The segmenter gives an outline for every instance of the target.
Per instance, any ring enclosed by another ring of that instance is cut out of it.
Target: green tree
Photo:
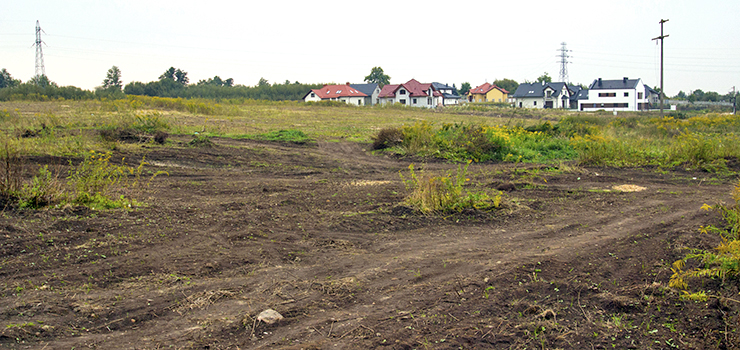
[[[546,71],[544,74],[537,78],[537,82],[539,83],[546,82],[544,83],[548,83],[552,82],[552,79]]]
[[[258,83],[259,88],[260,87],[263,87],[270,86],[269,81],[266,79],[262,77],[261,77]]]
[[[374,83],[378,84],[381,88],[385,85],[390,84],[390,76],[386,75],[381,67],[373,67],[370,74],[364,78],[364,81],[368,83]]]
[[[180,83],[180,85],[184,86],[188,84],[189,80],[187,76],[187,72],[180,69],[176,69],[173,67],[168,68],[159,78],[160,81],[171,80]]]
[[[35,76],[28,82],[30,83],[37,86],[44,88],[51,86],[52,87],[57,87],[59,86],[55,83],[49,80],[49,78],[45,75],[41,75],[39,76]]]
[[[498,79],[493,82],[493,84],[506,90],[510,93],[512,93],[516,90],[519,85],[519,83],[514,80],[510,79],[502,79],[498,80]]]
[[[4,68],[0,71],[0,88],[11,87],[12,87],[16,86],[20,84],[20,81],[18,80],[13,79],[9,72]]]
[[[709,91],[705,93],[703,100],[706,101],[712,102],[716,102],[720,101],[720,95],[716,92],[713,91]]]
[[[187,76],[187,72],[177,69],[175,72],[175,80],[179,83],[184,86],[188,84],[189,80],[189,78]]]
[[[471,88],[471,86],[469,82],[463,82],[460,87],[459,92],[461,96],[467,95]]]
[[[688,97],[689,102],[704,101],[704,93],[701,89],[697,89],[692,92],[691,93]]]
[[[116,66],[112,66],[107,72],[106,78],[104,80],[102,86],[104,90],[115,91],[121,91],[123,85],[121,79],[121,73],[120,69]]]
[[[171,67],[165,71],[162,75],[160,75],[158,79],[161,81],[162,80],[168,79],[175,80],[175,73],[176,69],[173,67]]]

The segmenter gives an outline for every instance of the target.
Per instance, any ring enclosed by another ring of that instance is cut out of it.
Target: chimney
[[[601,86],[602,86],[602,78],[598,78],[598,85]]]
[[[349,82],[345,82],[347,83],[345,84],[349,86],[351,84]]]
[[[628,80],[628,77],[624,77],[623,80],[624,83],[626,84]]]

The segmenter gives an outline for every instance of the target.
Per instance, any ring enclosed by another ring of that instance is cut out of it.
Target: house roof
[[[454,88],[448,85],[436,82],[434,82],[433,81],[432,86],[435,90],[445,90],[449,89],[450,90],[454,90]]]
[[[395,96],[395,93],[396,89],[401,85],[399,84],[388,84],[383,86],[379,95],[380,98],[393,97]]]
[[[361,92],[366,94],[368,96],[372,96],[375,90],[378,86],[378,84],[374,83],[370,83],[368,84],[349,84],[349,86]]]
[[[432,96],[443,96],[440,92],[434,89],[432,83],[421,83],[414,79],[412,79],[407,82],[403,84],[393,84],[385,85],[381,91],[379,97],[384,98],[395,97],[397,92],[401,87],[408,91],[408,95],[411,97],[427,97],[429,96],[427,92],[431,87],[432,91]]]
[[[589,90],[587,89],[582,89],[578,91],[575,98],[578,100],[588,100],[589,92]]]
[[[336,98],[343,97],[364,97],[368,96],[368,95],[348,85],[326,85],[319,89],[313,89],[310,91],[316,93],[316,95],[322,99]]]
[[[474,88],[469,91],[470,94],[486,94],[490,91],[494,89],[498,89],[500,91],[505,94],[506,94],[510,93],[508,91],[495,85],[496,84],[491,84],[487,82],[475,88]]]
[[[635,89],[640,79],[629,79],[626,77],[619,80],[603,80],[600,78],[594,80],[594,82],[590,85],[589,89],[593,90],[616,89]]]
[[[523,83],[519,85],[517,89],[511,97],[516,98],[526,98],[543,97],[545,94],[545,89],[549,87],[554,91],[552,95],[556,97],[559,96],[564,86],[570,90],[574,90],[572,88],[568,87],[566,83],[563,82],[537,83]]]

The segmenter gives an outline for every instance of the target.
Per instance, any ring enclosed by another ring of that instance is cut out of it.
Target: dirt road
[[[577,166],[476,164],[469,166],[470,182],[505,190],[502,210],[425,216],[400,205],[407,191],[398,174],[412,163],[430,173],[456,169],[456,165],[372,155],[359,144],[335,142],[299,145],[216,139],[214,148],[190,148],[183,137],[170,146],[145,148],[150,171],[168,171],[139,193],[144,204],[132,210],[94,211],[80,206],[32,211],[6,208],[0,220],[0,327],[0,347],[24,349],[181,349],[350,349],[653,348],[737,348],[738,337],[727,330],[738,326],[738,307],[730,302],[697,303],[679,300],[677,292],[667,288],[671,263],[684,254],[686,247],[710,248],[717,239],[697,233],[700,226],[719,222],[716,214],[699,209],[704,204],[728,199],[733,178],[683,170],[582,168]],[[271,307],[285,318],[273,325],[255,321],[258,313]],[[32,159],[61,166],[66,160]],[[114,155],[134,160],[142,154]],[[737,284],[723,287],[737,292]],[[719,289],[718,281],[705,287]]]

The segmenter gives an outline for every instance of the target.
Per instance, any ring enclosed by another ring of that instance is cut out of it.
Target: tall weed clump
[[[723,227],[718,227],[711,225],[699,228],[701,233],[719,236],[721,242],[712,250],[693,249],[681,259],[674,262],[672,268],[673,274],[670,279],[669,286],[683,290],[683,297],[695,300],[706,300],[708,296],[705,291],[693,292],[688,292],[688,282],[693,279],[712,278],[719,278],[724,282],[728,279],[737,279],[740,274],[740,179],[732,190],[733,203],[731,205],[719,204],[712,206],[705,204],[702,208],[706,210],[716,210],[722,217],[725,223]],[[698,263],[693,268],[685,269],[689,260]]]
[[[22,184],[21,179],[21,165],[16,148],[6,136],[3,141],[3,147],[0,151],[0,199],[6,203],[13,200],[17,197]]]
[[[83,205],[95,208],[110,209],[130,206],[136,202],[126,198],[123,192],[129,188],[133,188],[139,185],[144,168],[147,163],[143,158],[137,167],[133,167],[126,164],[118,165],[111,163],[111,152],[105,153],[90,151],[85,153],[81,163],[71,169],[68,178],[68,185],[73,189],[74,195],[68,200],[74,204]],[[152,175],[149,181],[159,175],[168,173],[159,171]]]
[[[573,158],[577,155],[566,138],[538,130],[529,130],[519,127],[500,126],[460,123],[446,123],[437,128],[430,122],[423,121],[410,125],[405,125],[401,128],[402,138],[399,146],[389,148],[390,150],[404,155],[413,155],[438,158],[461,162],[469,160],[476,162],[496,161],[515,162],[531,162]],[[375,139],[381,139],[380,132]]]
[[[49,169],[47,164],[43,167],[40,167],[37,174],[32,178],[30,182],[24,183],[18,195],[19,199],[19,204],[21,208],[28,208],[35,209],[55,204],[61,201],[64,197],[63,183]]]
[[[163,144],[168,136],[167,131],[170,127],[160,112],[151,112],[145,114],[123,113],[119,117],[103,127],[100,131],[100,136],[107,141],[125,141],[142,142],[152,140],[159,144]]]
[[[483,190],[477,191],[466,190],[465,186],[468,181],[467,170],[471,162],[469,161],[464,165],[459,165],[456,174],[436,175],[428,175],[422,171],[417,174],[412,163],[409,167],[409,173],[408,178],[398,172],[410,193],[406,198],[406,204],[422,213],[427,214],[453,212],[460,212],[467,209],[488,210],[499,208],[501,203],[502,193],[498,191]]]

